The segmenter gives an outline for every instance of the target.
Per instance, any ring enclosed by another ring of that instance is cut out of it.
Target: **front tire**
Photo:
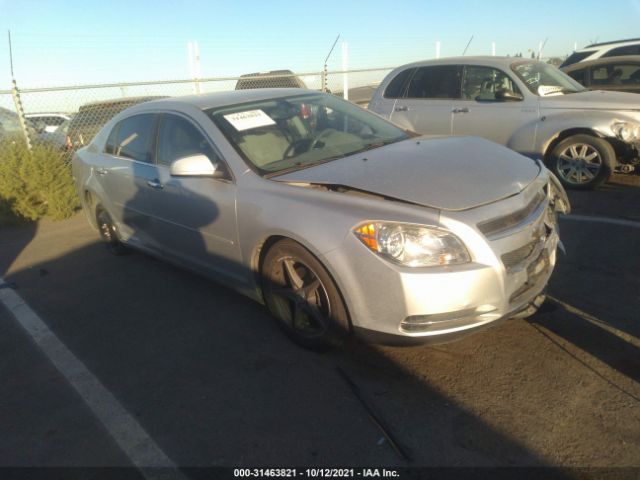
[[[552,151],[549,160],[549,167],[562,183],[565,188],[586,190],[595,188],[607,180],[613,171],[616,161],[616,157],[614,149],[606,140],[585,134],[577,134],[569,137],[558,143]]]
[[[348,316],[344,302],[334,281],[320,262],[307,250],[299,244],[286,238],[274,244],[267,253],[262,264],[262,283],[264,298],[267,308],[287,334],[297,343],[306,348],[316,350],[324,350],[330,347],[340,346],[349,330]]]

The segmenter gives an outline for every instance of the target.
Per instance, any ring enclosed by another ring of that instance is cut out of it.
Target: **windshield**
[[[278,173],[307,167],[408,138],[407,133],[375,115],[335,96],[319,93],[292,96],[247,103],[209,110],[208,114],[240,155],[261,174],[270,176]]]
[[[584,87],[564,73],[553,66],[542,62],[526,62],[512,65],[512,69],[516,74],[526,85],[531,92],[539,96],[546,96],[580,92],[585,90]]]

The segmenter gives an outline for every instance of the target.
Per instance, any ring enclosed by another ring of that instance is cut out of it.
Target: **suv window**
[[[130,117],[123,120],[118,123],[110,135],[107,144],[107,148],[112,148],[113,154],[119,156],[142,162],[150,163],[152,160],[152,141],[156,115],[154,114],[142,114]]]
[[[469,100],[484,101],[496,100],[496,93],[502,91],[508,90],[517,93],[521,93],[518,88],[509,76],[502,71],[494,68],[481,66],[466,66],[462,90],[462,97]]]
[[[633,55],[640,55],[640,45],[629,45],[615,48],[605,53],[602,57],[624,56]]]
[[[216,161],[217,157],[212,148],[209,142],[204,136],[192,123],[185,119],[176,115],[168,114],[164,114],[161,123],[158,143],[157,162],[164,165],[169,165],[174,161],[180,158],[193,155],[202,154],[206,155],[211,161]]]
[[[569,76],[580,83],[584,85],[586,85],[586,76],[587,68],[582,68],[584,69],[580,69],[569,72],[566,72]]]
[[[636,84],[640,83],[640,64],[630,64],[618,63],[614,64],[592,67],[591,70],[591,85],[615,85]]]
[[[411,75],[415,72],[416,68],[411,68],[403,71],[398,74],[389,84],[385,90],[383,97],[390,99],[402,98],[404,93],[406,84]]]
[[[410,82],[407,94],[407,98],[435,98],[448,99],[460,97],[461,83],[461,66],[453,65],[445,65],[441,66],[431,66],[418,68]]]

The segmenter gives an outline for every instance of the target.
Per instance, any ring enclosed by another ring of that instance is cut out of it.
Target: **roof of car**
[[[611,64],[616,63],[624,62],[625,63],[640,63],[640,55],[630,55],[626,56],[604,57],[596,59],[577,62],[561,69],[566,72],[586,68],[590,66]]]
[[[303,90],[298,88],[263,88],[261,89],[255,89],[235,90],[195,95],[183,96],[156,100],[139,105],[140,109],[148,109],[157,108],[158,106],[169,107],[176,104],[188,104],[196,107],[202,110],[248,102],[265,100],[293,95],[318,94],[319,92]]]
[[[483,65],[507,68],[513,63],[526,62],[535,62],[539,60],[517,57],[483,56],[462,56],[460,57],[450,57],[420,61],[404,65],[400,68],[405,69],[411,67],[418,67],[430,65],[449,65],[453,64],[472,65]]]
[[[586,46],[585,48],[599,47],[602,46],[619,44],[630,43],[635,43],[640,42],[640,38],[631,38],[633,39],[629,39],[610,41],[606,42],[594,43]]]

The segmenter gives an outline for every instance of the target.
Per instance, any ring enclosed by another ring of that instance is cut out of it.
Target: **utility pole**
[[[15,78],[13,64],[12,43],[10,30],[8,30],[9,55],[10,59],[10,68],[12,80],[12,94],[16,110],[27,147],[30,151],[32,148],[31,141],[23,108],[19,92]]]

